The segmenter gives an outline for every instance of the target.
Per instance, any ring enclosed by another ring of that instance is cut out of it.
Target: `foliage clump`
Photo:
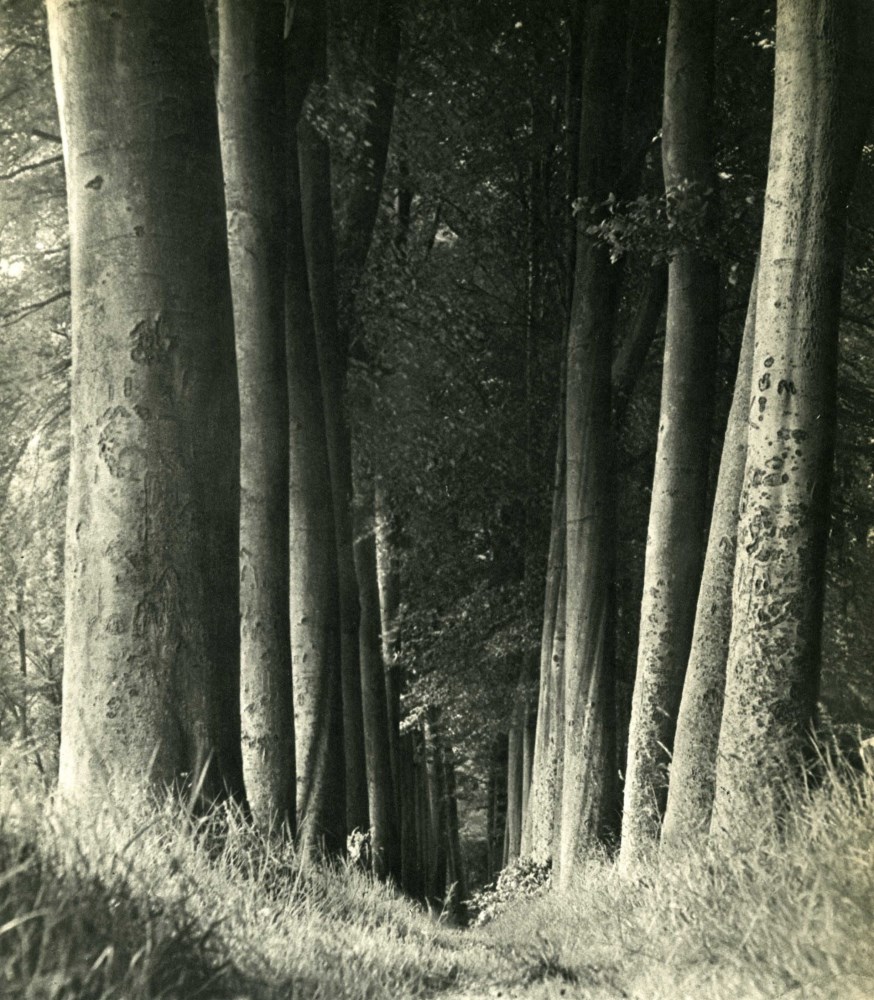
[[[495,882],[474,893],[467,904],[477,926],[487,924],[506,908],[523,899],[541,895],[549,889],[551,884],[551,860],[539,861],[529,856],[516,859],[500,872]]]

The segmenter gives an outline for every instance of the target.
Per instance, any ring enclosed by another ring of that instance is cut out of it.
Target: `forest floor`
[[[651,864],[634,879],[621,879],[607,859],[592,859],[569,889],[509,900],[487,925],[456,929],[349,866],[303,878],[288,848],[264,842],[230,811],[199,821],[168,804],[145,815],[117,797],[99,828],[84,829],[54,808],[33,772],[16,757],[0,757],[0,997],[18,1000],[342,1000],[429,998],[436,1000],[533,1000],[633,998],[637,1000],[873,1000],[874,990],[874,778],[831,773],[819,789],[800,792],[779,835],[761,823],[758,838],[727,858],[707,848],[673,863]]]

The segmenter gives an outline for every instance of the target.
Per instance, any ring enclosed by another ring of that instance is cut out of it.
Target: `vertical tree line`
[[[452,669],[428,673],[422,633],[440,637],[481,614],[510,692],[502,719],[477,720],[486,754],[488,870],[524,854],[550,861],[566,886],[590,852],[607,844],[628,874],[651,854],[708,835],[739,840],[806,765],[819,686],[830,487],[835,454],[838,344],[847,208],[870,119],[874,20],[862,0],[777,2],[773,110],[763,213],[740,268],[724,266],[736,195],[720,139],[722,33],[745,18],[715,1],[530,3],[496,35],[480,9],[452,12],[457,33],[492,40],[481,52],[464,38],[462,103],[491,100],[480,58],[517,66],[516,31],[532,78],[524,111],[502,109],[489,167],[478,177],[447,100],[438,147],[485,203],[498,188],[513,195],[482,215],[495,228],[512,201],[521,246],[504,248],[510,281],[458,250],[478,227],[458,204],[452,178],[431,179],[406,107],[428,89],[417,63],[440,62],[410,27],[446,24],[440,4],[413,11],[399,0],[334,5],[321,0],[218,1],[217,78],[202,4],[128,0],[111,6],[46,0],[63,145],[70,231],[72,334],[71,449],[66,535],[63,710],[59,786],[64,797],[94,809],[112,786],[186,789],[202,805],[233,796],[270,835],[294,837],[305,866],[343,851],[353,830],[368,834],[368,864],[412,894],[462,910],[467,881],[458,801],[475,768],[457,736],[459,711],[433,694]],[[441,460],[444,479],[427,509],[436,512],[463,455],[469,403],[440,365],[453,347],[442,325],[409,305],[430,295],[462,330],[461,347],[502,373],[475,384],[485,414],[515,407],[499,464],[514,488],[488,511],[442,510],[448,538],[468,532],[480,567],[462,614],[439,589],[465,575],[429,541],[433,566],[406,560],[404,495],[423,494]],[[647,528],[637,593],[624,593],[622,516],[633,502],[619,486],[638,460]],[[723,435],[717,381],[731,324],[725,291],[746,313]],[[490,345],[487,310],[466,312],[475,292],[502,302],[501,341]],[[405,608],[405,586],[437,596],[427,629]],[[428,426],[432,400],[449,400],[448,432]],[[408,421],[421,438],[404,452],[388,424]],[[337,94],[346,88],[354,127],[340,129]],[[428,288],[422,264],[436,258],[445,289]],[[419,686],[401,709],[402,662]],[[639,383],[655,369],[661,388],[641,402]],[[454,684],[486,691],[469,666]],[[547,51],[544,24],[562,38],[560,53]]]

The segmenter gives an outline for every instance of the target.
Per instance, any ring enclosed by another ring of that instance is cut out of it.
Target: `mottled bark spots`
[[[149,365],[166,358],[174,347],[176,338],[172,337],[168,331],[166,322],[159,313],[152,318],[139,321],[130,332],[129,336],[134,343],[129,356],[133,361],[142,364]]]

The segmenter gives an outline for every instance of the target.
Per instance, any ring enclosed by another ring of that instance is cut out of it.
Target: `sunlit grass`
[[[830,770],[820,788],[795,791],[792,809],[779,832],[764,822],[758,840],[732,856],[709,846],[646,867],[633,879],[622,879],[606,856],[591,858],[568,889],[509,904],[493,923],[471,931],[454,929],[348,864],[303,876],[289,844],[263,839],[235,810],[221,809],[200,820],[172,801],[148,807],[114,803],[99,826],[85,826],[53,806],[35,772],[8,756],[0,762],[0,996],[26,1000],[145,1000],[153,998],[318,998],[513,997],[639,998],[643,1000],[756,1000],[760,998],[867,1000],[874,995],[874,779]]]
[[[762,821],[759,838],[736,854],[717,847],[700,848],[668,860],[650,862],[634,879],[623,879],[607,859],[592,859],[566,891],[515,906],[488,928],[494,940],[504,946],[541,954],[541,962],[576,982],[581,995],[627,996],[651,1000],[754,1000],[758,998],[868,1000],[874,996],[874,937],[870,932],[874,909],[874,779],[831,765],[820,787],[792,792],[790,811],[780,827]],[[556,983],[546,995],[561,995]]]

